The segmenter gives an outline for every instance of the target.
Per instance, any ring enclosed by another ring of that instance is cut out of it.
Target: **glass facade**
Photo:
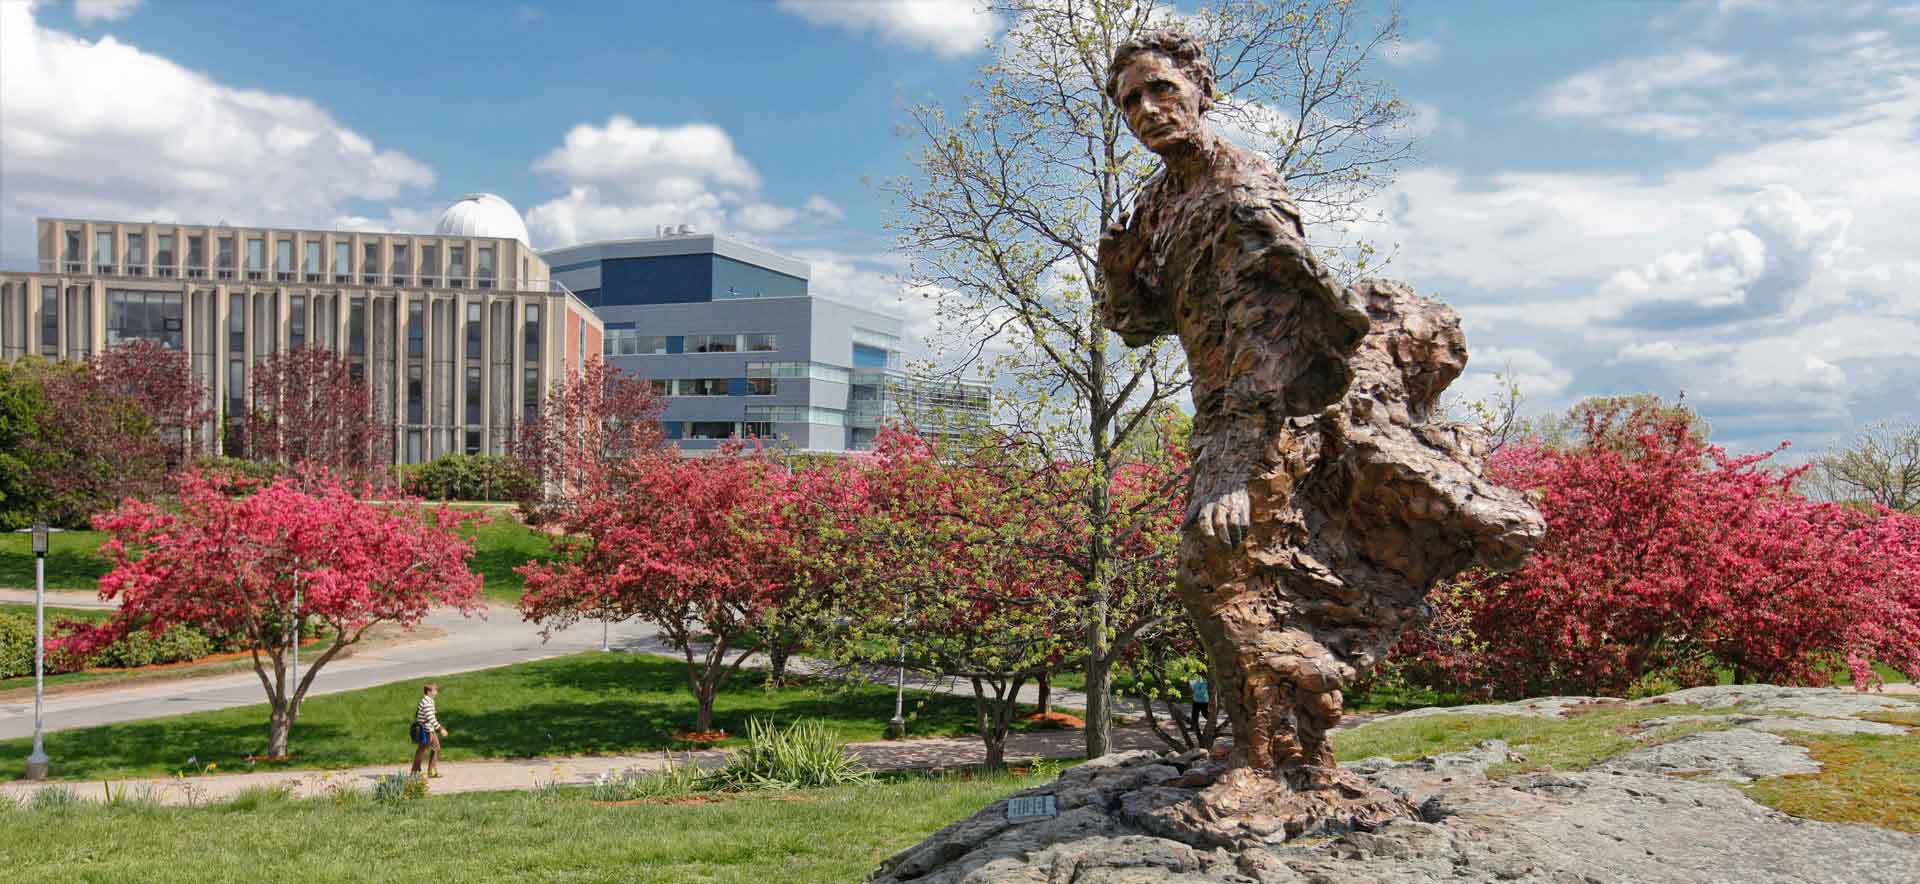
[[[106,304],[106,337],[108,346],[134,340],[151,340],[169,349],[182,349],[183,319],[182,296],[180,292],[156,292],[108,289]]]

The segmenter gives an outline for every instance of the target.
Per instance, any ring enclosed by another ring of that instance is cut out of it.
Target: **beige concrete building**
[[[267,355],[300,347],[325,347],[344,356],[370,381],[377,407],[394,425],[396,457],[416,463],[447,453],[503,453],[515,425],[533,415],[550,386],[603,350],[603,325],[592,310],[551,278],[548,263],[527,245],[524,223],[503,199],[474,193],[449,208],[432,235],[57,219],[38,220],[38,272],[0,274],[0,356],[10,361],[27,354],[81,360],[119,342],[144,338],[188,353],[222,420],[246,415],[253,368]]]

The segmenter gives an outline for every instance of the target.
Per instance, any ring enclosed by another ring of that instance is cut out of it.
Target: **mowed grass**
[[[53,533],[49,539],[49,550],[46,559],[46,586],[53,590],[94,590],[99,578],[109,571],[108,563],[97,551],[105,536],[102,532],[71,530]],[[0,532],[0,587],[31,588],[35,585],[35,564],[28,533]]]
[[[589,653],[439,678],[439,714],[451,733],[444,746],[445,760],[634,753],[680,747],[675,734],[693,729],[696,710],[682,661],[642,654]],[[56,779],[90,779],[173,775],[191,757],[225,771],[245,769],[244,756],[264,751],[269,709],[264,704],[47,734],[45,739]],[[413,749],[404,736],[419,696],[421,680],[308,698],[291,735],[292,760],[262,768],[321,768],[410,763]],[[763,672],[738,672],[716,703],[716,725],[734,735],[721,745],[739,745],[750,717],[773,718],[783,723],[803,717],[822,721],[844,742],[882,739],[893,708],[894,690],[874,684],[848,688],[806,685],[767,689]],[[972,734],[972,698],[910,691],[909,708],[920,707],[908,730],[915,736]],[[30,739],[0,741],[0,770],[17,770],[30,750]]]
[[[489,601],[508,604],[517,602],[524,589],[524,579],[513,569],[549,557],[551,539],[517,521],[510,506],[454,504],[455,508],[480,510],[489,517],[488,523],[465,529],[476,548],[469,565],[484,578],[484,592]],[[97,552],[106,535],[93,531],[69,531],[52,534],[46,565],[47,589],[96,591],[99,578],[110,570],[108,562]],[[34,562],[27,534],[0,533],[0,587],[29,588],[34,587]]]
[[[804,792],[726,797],[701,803],[648,803],[602,807],[578,797],[544,797],[532,792],[435,796],[395,805],[320,800],[263,802],[252,809],[106,807],[94,804],[55,811],[0,810],[0,862],[9,882],[218,882],[267,881],[339,882],[500,881],[750,884],[804,884],[859,881],[882,860],[948,824],[1034,782],[1012,777],[917,779]]]

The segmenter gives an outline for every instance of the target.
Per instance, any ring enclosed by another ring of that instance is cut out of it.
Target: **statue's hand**
[[[1238,547],[1246,538],[1250,527],[1250,501],[1248,491],[1243,483],[1227,489],[1204,494],[1192,518],[1203,534],[1218,539],[1230,549]]]
[[[1144,250],[1140,239],[1127,230],[1127,218],[1123,216],[1120,220],[1108,225],[1100,238],[1098,245],[1098,262],[1103,273],[1110,279],[1130,279],[1142,259]]]

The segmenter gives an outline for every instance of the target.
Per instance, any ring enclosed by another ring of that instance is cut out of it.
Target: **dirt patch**
[[[699,744],[719,742],[728,738],[728,733],[723,730],[711,730],[709,731],[696,731],[678,732],[674,734],[675,739],[682,742]]]

